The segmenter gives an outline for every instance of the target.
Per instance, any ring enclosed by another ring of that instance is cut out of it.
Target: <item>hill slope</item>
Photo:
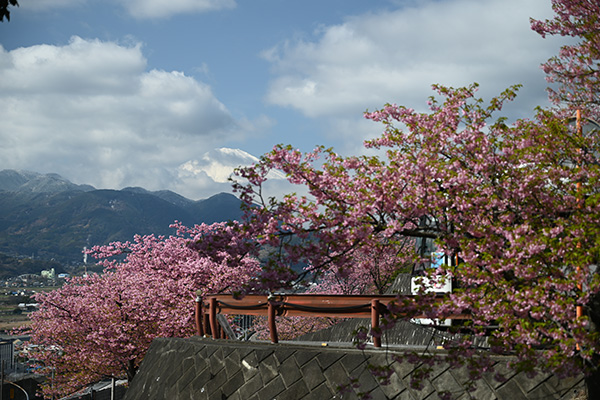
[[[6,170],[0,172],[0,252],[15,256],[32,256],[59,261],[66,264],[82,262],[82,248],[117,241],[131,240],[135,234],[169,235],[174,231],[168,226],[176,220],[188,225],[217,222],[241,218],[240,201],[234,195],[222,193],[205,200],[192,201],[170,191],[150,192],[141,188],[128,188],[121,190],[97,190],[88,185],[75,185],[54,174],[45,175]]]

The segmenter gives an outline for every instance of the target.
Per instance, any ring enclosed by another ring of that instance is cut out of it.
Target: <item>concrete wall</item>
[[[549,374],[541,374],[531,379],[521,374],[511,376],[504,366],[508,359],[498,358],[496,366],[498,371],[505,373],[510,379],[504,383],[496,382],[489,373],[476,383],[476,391],[466,394],[463,384],[469,380],[466,370],[447,366],[437,368],[421,390],[410,389],[409,382],[414,366],[407,364],[394,364],[394,373],[391,378],[391,384],[383,386],[368,372],[366,367],[369,363],[377,365],[388,362],[393,350],[373,349],[361,351],[351,347],[320,346],[289,342],[277,344],[262,342],[244,342],[198,338],[182,339],[155,339],[125,397],[125,400],[193,399],[268,400],[308,399],[323,400],[337,398],[349,399],[356,398],[355,394],[340,396],[337,386],[350,382],[350,378],[357,378],[362,390],[370,393],[373,399],[431,400],[439,398],[438,392],[444,390],[452,391],[458,399],[498,400],[541,399],[582,399],[583,377],[561,380]]]

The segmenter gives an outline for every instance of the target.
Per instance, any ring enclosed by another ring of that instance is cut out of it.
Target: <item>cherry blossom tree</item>
[[[485,125],[490,111],[499,110],[502,103],[494,100],[489,108],[481,110],[478,99],[473,105],[471,90],[450,91],[443,89],[439,92],[448,96],[443,108],[432,103],[432,114],[424,115],[402,107],[390,106],[366,116],[387,126],[383,137],[369,144],[373,146],[391,146],[403,148],[400,164],[426,186],[424,196],[412,193],[407,200],[428,208],[427,215],[439,221],[437,243],[447,255],[460,256],[461,262],[453,266],[441,266],[439,273],[452,275],[460,285],[444,304],[432,308],[432,315],[468,310],[472,313],[473,334],[483,335],[484,331],[476,328],[494,325],[499,327],[488,336],[492,352],[514,354],[516,359],[511,366],[518,371],[532,372],[538,369],[554,372],[560,376],[581,373],[596,374],[600,348],[595,324],[600,320],[596,303],[600,280],[596,270],[599,256],[597,223],[600,216],[598,182],[600,171],[598,167],[599,136],[584,136],[568,127],[561,117],[540,109],[534,121],[520,121],[508,128],[502,119],[491,125]],[[577,306],[585,306],[585,314],[578,315]],[[406,131],[396,128],[395,124],[407,125]],[[416,171],[405,163],[416,162]],[[596,385],[596,376],[588,381]]]
[[[488,368],[486,354],[513,354],[512,369],[531,373],[539,369],[565,376],[586,372],[591,399],[598,394],[600,300],[600,277],[598,273],[600,205],[599,201],[600,151],[599,134],[586,135],[568,126],[567,118],[575,107],[588,117],[598,116],[600,4],[588,1],[553,0],[556,18],[544,22],[532,20],[532,28],[544,36],[558,34],[579,38],[579,43],[562,47],[560,54],[543,65],[549,80],[560,86],[549,94],[556,103],[566,102],[567,109],[539,110],[531,120],[520,120],[509,126],[504,118],[495,118],[505,102],[514,99],[518,87],[510,88],[486,105],[475,96],[477,86],[457,89],[433,86],[443,102],[431,97],[429,113],[417,113],[412,109],[392,104],[365,116],[385,126],[382,137],[365,143],[368,148],[381,150],[381,156],[341,157],[330,149],[319,148],[305,155],[289,146],[276,146],[257,166],[237,171],[249,184],[235,186],[247,205],[259,203],[261,207],[248,207],[248,222],[257,230],[264,230],[260,241],[278,250],[272,253],[268,279],[281,279],[287,261],[309,260],[316,272],[335,264],[342,276],[352,265],[352,255],[358,249],[379,248],[382,236],[387,243],[406,237],[434,239],[439,250],[453,262],[441,265],[429,279],[451,277],[459,286],[444,302],[422,292],[413,302],[390,307],[391,316],[409,318],[417,312],[440,318],[456,313],[470,312],[473,320],[462,328],[471,332],[460,341],[447,344],[454,362],[471,364],[475,378]],[[262,186],[271,168],[284,172],[291,183],[305,186],[308,196],[291,194],[280,200],[262,198]],[[473,335],[487,335],[491,348],[477,357],[471,344]],[[402,260],[418,262],[420,254],[408,251],[398,255]],[[488,326],[498,327],[489,334]]]
[[[260,203],[261,186],[271,168],[285,172],[290,183],[307,186],[308,196],[287,195],[281,200],[270,199],[262,202],[262,207],[248,207],[248,222],[265,231],[260,240],[279,249],[272,254],[272,280],[288,261],[308,260],[315,269],[336,265],[342,275],[353,266],[353,253],[358,249],[378,249],[383,243],[396,243],[404,237],[432,238],[445,255],[460,262],[442,265],[431,278],[451,276],[459,287],[442,303],[424,292],[411,303],[389,307],[394,317],[409,318],[419,312],[439,319],[455,313],[471,312],[473,320],[461,328],[471,330],[462,342],[448,343],[456,362],[471,363],[474,371],[485,372],[481,359],[473,356],[472,335],[488,335],[488,326],[498,326],[489,335],[490,353],[514,354],[511,367],[519,371],[550,370],[562,376],[595,372],[600,351],[599,336],[593,325],[599,321],[594,299],[600,290],[600,279],[595,269],[600,255],[598,227],[600,223],[598,137],[578,135],[561,116],[540,109],[533,120],[521,120],[509,127],[503,118],[493,119],[506,101],[514,99],[517,88],[509,89],[486,106],[475,95],[477,86],[463,88],[433,87],[444,101],[430,99],[430,113],[418,113],[412,109],[391,104],[365,116],[385,126],[382,137],[365,143],[367,147],[386,151],[383,156],[342,157],[327,149],[319,148],[307,155],[282,145],[263,157],[259,165],[238,171],[250,184],[235,186],[247,204]],[[419,260],[420,255],[407,248],[397,257],[407,262]],[[577,306],[584,306],[585,314],[577,315]],[[292,234],[306,241],[289,241]]]
[[[378,252],[368,253],[358,250],[353,256],[352,265],[339,268],[335,265],[331,265],[319,274],[310,276],[310,281],[305,288],[301,289],[303,293],[314,294],[341,294],[345,295],[384,294],[394,281],[398,273],[410,271],[410,264],[398,265],[398,253],[406,250],[407,245],[414,247],[414,241],[406,240],[400,249],[388,246],[377,250]],[[342,321],[342,318],[328,317],[278,317],[277,322],[278,337],[282,340],[290,340],[305,334],[328,328]],[[261,339],[268,339],[270,335],[266,318],[256,318],[253,327],[257,333],[257,337]],[[313,266],[309,266],[304,269],[314,274],[315,270]]]
[[[118,243],[94,248],[92,253],[104,260],[105,273],[71,278],[61,289],[37,295],[40,309],[32,314],[31,341],[45,350],[34,356],[42,362],[49,379],[44,389],[46,395],[69,393],[105,377],[133,378],[152,340],[156,337],[186,337],[194,334],[193,307],[196,292],[209,293],[238,290],[258,272],[259,265],[256,259],[235,251],[240,243],[236,236],[237,225],[221,223],[187,228],[177,223],[177,234],[169,237],[137,236],[133,242]],[[213,247],[210,254],[200,251],[200,244]],[[116,256],[125,256],[119,260]]]
[[[409,254],[415,246],[415,241],[409,238],[401,241],[399,245],[393,246],[389,245],[368,249],[363,247],[352,253],[352,260],[351,265],[339,265],[332,263],[322,274],[315,285],[310,287],[309,292],[324,294],[328,293],[349,295],[354,294],[385,294],[399,273],[411,272],[412,264],[398,254]],[[314,270],[310,266],[308,270]]]
[[[557,56],[553,57],[543,65],[548,81],[559,84],[557,89],[550,89],[550,97],[556,102],[566,101],[576,108],[591,109],[593,118],[598,118],[600,107],[600,21],[598,17],[600,13],[600,4],[596,1],[564,0],[552,0],[552,6],[556,15],[551,19],[543,21],[531,19],[531,28],[543,36],[550,35],[558,35],[572,37],[578,41],[576,43],[564,45]]]

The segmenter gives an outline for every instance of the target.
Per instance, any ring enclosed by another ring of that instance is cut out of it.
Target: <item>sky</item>
[[[321,144],[343,155],[363,154],[363,140],[380,136],[383,126],[363,118],[363,113],[393,102],[426,112],[432,84],[460,87],[476,82],[480,85],[479,95],[488,100],[513,84],[524,84],[516,101],[502,111],[510,120],[532,116],[535,105],[548,106],[545,77],[539,65],[558,52],[562,38],[542,38],[529,29],[529,18],[545,19],[552,17],[550,0],[169,0],[19,0],[20,6],[11,8],[11,20],[0,24],[0,168],[59,174],[75,183],[90,184],[102,190],[137,186],[152,190],[171,190],[196,201],[232,189],[227,179],[234,167],[251,164],[277,144],[287,144],[306,152]]]

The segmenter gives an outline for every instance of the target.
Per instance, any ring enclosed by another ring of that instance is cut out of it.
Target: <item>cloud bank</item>
[[[60,173],[77,182],[93,184],[98,187],[142,186],[152,189],[171,188],[177,178],[178,166],[234,136],[243,136],[243,130],[252,128],[249,122],[238,123],[223,104],[215,97],[209,86],[177,71],[147,70],[140,44],[128,47],[113,43],[74,37],[64,46],[40,45],[8,51],[0,48],[0,106],[3,111],[0,154],[4,168],[23,168]],[[182,194],[191,195],[201,193],[188,191]]]
[[[321,27],[310,39],[285,41],[263,53],[263,57],[271,63],[274,75],[265,98],[272,104],[292,108],[311,118],[333,117],[340,118],[331,126],[333,135],[347,135],[334,126],[349,126],[347,117],[352,113],[360,118],[363,111],[380,107],[389,102],[425,110],[427,98],[432,94],[431,85],[435,83],[456,87],[465,86],[477,81],[481,86],[480,94],[488,99],[514,84],[524,83],[518,103],[521,108],[514,115],[519,117],[529,115],[534,106],[546,103],[545,78],[538,66],[558,51],[557,41],[543,39],[529,29],[529,17],[546,18],[552,14],[548,0],[523,1],[519,0],[467,0],[445,1],[422,0],[417,2],[406,2],[400,8],[351,17],[341,24]]]

